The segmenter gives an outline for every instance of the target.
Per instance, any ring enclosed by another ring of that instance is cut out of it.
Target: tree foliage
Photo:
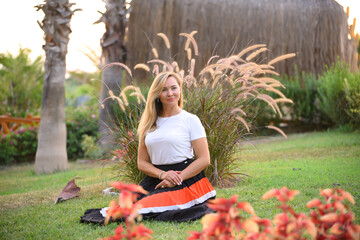
[[[34,115],[39,114],[41,104],[43,72],[43,62],[41,56],[38,56],[33,62],[29,56],[32,50],[24,48],[20,48],[17,57],[9,53],[0,53],[0,83],[2,87],[0,89],[0,97],[1,101],[0,108],[0,114],[4,114],[9,113],[13,116],[24,117],[29,113]]]

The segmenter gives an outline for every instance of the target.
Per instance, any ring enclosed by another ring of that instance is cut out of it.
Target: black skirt
[[[201,172],[192,178],[185,180],[182,184],[171,188],[155,189],[155,186],[161,182],[159,179],[146,176],[139,185],[150,193],[147,195],[141,195],[138,201],[141,204],[142,208],[138,210],[138,213],[143,215],[143,219],[150,219],[162,221],[173,221],[182,222],[196,220],[204,216],[205,214],[213,212],[206,204],[206,200],[215,198],[216,192],[202,170]],[[89,222],[103,224],[106,214],[106,208],[101,209],[88,209],[81,218],[80,222]],[[193,159],[188,159],[180,163],[169,165],[154,165],[158,168],[165,171],[171,170],[180,171],[184,170],[188,165],[194,161]]]

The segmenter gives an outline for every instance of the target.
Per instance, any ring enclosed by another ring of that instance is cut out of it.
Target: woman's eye
[[[172,90],[176,90],[177,88],[178,87],[173,87]]]

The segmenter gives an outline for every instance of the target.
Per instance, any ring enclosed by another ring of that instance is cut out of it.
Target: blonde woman
[[[206,177],[203,171],[210,163],[210,158],[205,130],[197,116],[182,109],[183,98],[182,93],[182,77],[174,72],[161,72],[154,80],[149,91],[145,110],[141,118],[138,128],[139,141],[138,154],[138,169],[147,175],[140,184],[149,194],[138,200],[142,207],[139,211],[145,219],[149,218],[164,221],[188,221],[198,219],[211,211],[206,205],[206,200],[216,197],[216,192]],[[105,210],[102,210],[102,215],[106,216]],[[87,221],[84,215],[81,221]]]

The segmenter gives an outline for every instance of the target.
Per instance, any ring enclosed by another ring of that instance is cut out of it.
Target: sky
[[[37,0],[0,0],[0,53],[4,53],[8,52],[16,56],[20,47],[24,48],[28,48],[32,50],[30,57],[33,59],[40,55],[45,55],[42,46],[44,44],[43,37],[43,32],[38,25],[37,21],[41,22],[44,16],[42,11],[36,11],[34,6],[42,3],[45,1]],[[100,39],[105,31],[105,27],[103,23],[93,25],[102,15],[97,11],[105,12],[105,3],[101,0],[71,0],[69,1],[77,4],[71,9],[80,8],[83,10],[74,13],[71,22],[71,28],[73,32],[70,35],[70,39],[68,47],[68,52],[66,62],[68,71],[73,71],[78,70],[90,72],[96,71],[96,68],[84,53],[90,52],[89,49],[96,51],[97,55],[101,56]],[[343,6],[345,11],[347,6],[350,6],[350,12],[349,23],[352,23],[354,16],[357,20],[355,32],[360,33],[360,0],[336,0]]]

